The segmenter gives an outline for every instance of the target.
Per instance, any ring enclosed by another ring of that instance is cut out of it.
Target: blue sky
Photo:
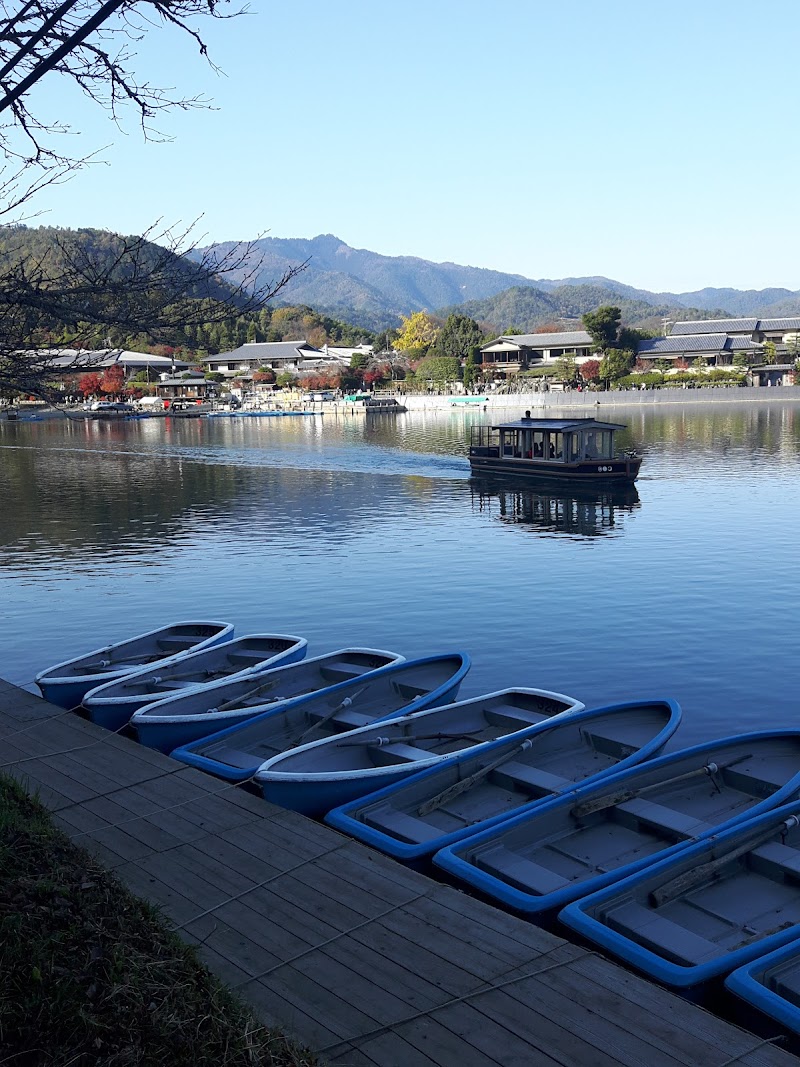
[[[796,131],[800,85],[791,51],[800,26],[797,0],[766,0],[756,7],[741,0],[678,0],[658,5],[628,0],[568,0],[545,4],[531,0],[408,0],[391,6],[358,0],[294,0],[289,5],[252,0],[252,14],[204,29],[220,77],[197,54],[192,42],[171,31],[155,31],[139,47],[138,69],[155,83],[213,97],[215,111],[176,112],[160,121],[171,142],[144,144],[132,114],[122,131],[52,76],[38,87],[30,103],[81,132],[68,143],[73,154],[105,147],[100,164],[39,197],[40,223],[139,232],[158,218],[174,224],[203,216],[198,228],[211,240],[309,236],[330,232],[355,247],[516,272],[535,279],[600,274],[653,290],[685,291],[708,286],[799,288]]]

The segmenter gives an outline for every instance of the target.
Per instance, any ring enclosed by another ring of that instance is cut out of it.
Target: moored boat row
[[[404,862],[426,869],[536,922],[561,924],[658,981],[698,996],[722,984],[800,1036],[800,731],[774,730],[735,736],[659,755],[680,724],[680,708],[672,699],[645,699],[586,709],[581,701],[547,689],[513,688],[457,700],[471,663],[463,651],[413,659],[381,649],[346,647],[305,660],[307,640],[278,633],[234,638],[232,624],[205,620],[175,623],[57,664],[36,676],[44,696],[114,730],[125,728],[144,744],[171,753],[175,759],[256,790],[272,802],[314,817]]]

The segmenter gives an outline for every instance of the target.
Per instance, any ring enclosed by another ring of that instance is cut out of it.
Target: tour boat
[[[643,459],[633,451],[618,453],[615,449],[615,433],[626,428],[623,424],[598,421],[593,418],[532,418],[528,412],[518,421],[488,426],[471,427],[469,461],[473,473],[494,473],[539,480],[575,483],[634,483]]]

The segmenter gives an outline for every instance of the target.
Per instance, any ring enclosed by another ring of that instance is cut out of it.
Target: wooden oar
[[[733,861],[772,839],[779,834],[783,834],[800,825],[800,817],[794,814],[780,824],[760,833],[746,843],[739,846],[727,853],[677,876],[649,893],[648,898],[653,907],[659,907],[676,899],[689,890],[701,884]]]
[[[750,758],[752,754],[749,753],[723,764],[718,764],[711,762],[701,767],[649,785],[636,790],[624,790],[613,794],[602,796],[571,808],[570,814],[577,819],[639,797],[649,792],[686,780],[705,775],[712,777],[718,773]]]
[[[532,741],[527,739],[510,751],[502,755],[471,775],[453,784],[420,806],[417,810],[417,815],[423,817],[444,805],[452,799],[466,792],[485,778],[495,769],[531,747]]]
[[[214,709],[209,709],[218,712],[225,711],[238,706],[244,706],[245,701],[257,694],[268,691],[273,688],[279,683],[274,679],[225,702]]]
[[[200,675],[201,674],[217,676],[224,673],[207,668],[202,670],[197,667],[192,670],[167,674],[163,676],[156,675],[146,679],[132,680],[121,683],[121,688],[133,688],[143,684],[150,686],[155,686],[167,681]]]
[[[449,734],[441,733],[404,735],[394,737],[384,736],[361,738],[351,738],[337,743],[336,747],[351,747],[375,745],[379,747],[387,745],[404,743],[422,740],[457,740],[461,739],[470,740],[476,743],[481,743],[481,738],[477,738],[473,735],[461,733],[457,734]]]
[[[370,686],[365,685],[351,696],[345,697],[343,701],[335,707],[327,714],[313,723],[292,741],[290,743],[290,747],[296,747],[304,742],[308,736],[331,720],[339,711],[351,706],[355,699]]]

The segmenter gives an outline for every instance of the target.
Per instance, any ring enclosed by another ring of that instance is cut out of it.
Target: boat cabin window
[[[586,459],[613,459],[612,432],[605,430],[583,431],[584,445],[584,455]]]

